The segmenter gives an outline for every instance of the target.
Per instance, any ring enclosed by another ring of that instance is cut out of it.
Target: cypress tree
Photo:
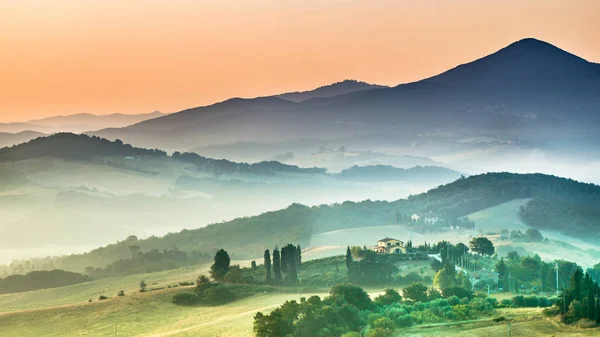
[[[228,254],[225,250],[221,249],[215,254],[214,263],[211,267],[210,271],[211,275],[214,279],[218,280],[222,279],[229,270],[230,262],[230,258]]]
[[[271,258],[269,250],[267,248],[264,253],[264,264],[266,272],[266,282],[267,284],[270,283],[271,277]]]
[[[299,272],[301,269],[302,258],[301,254],[302,254],[301,250],[300,245],[297,245],[296,249],[297,261],[297,271]]]
[[[352,256],[351,250],[350,249],[348,245],[347,249],[345,261],[348,272],[350,272],[350,267],[353,261]]]
[[[287,247],[289,245],[285,245],[287,246],[282,247],[280,252],[281,262],[281,267],[280,267],[282,275],[287,273],[289,261],[288,261],[290,257],[288,253],[288,251],[289,251]]]
[[[273,251],[273,270],[275,279],[279,281],[281,280],[281,262],[280,253],[279,251],[276,247]]]

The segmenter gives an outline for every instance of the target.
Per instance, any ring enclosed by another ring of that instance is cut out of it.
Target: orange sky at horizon
[[[395,85],[425,78],[491,53],[515,41],[529,36],[541,39],[593,62],[600,62],[600,45],[598,41],[600,0],[507,0],[498,2],[470,0],[442,1],[424,0],[336,1],[314,0],[295,1],[267,0],[205,0],[201,1],[179,0],[22,0],[0,0],[0,122],[24,121],[37,118],[86,112],[98,114],[119,113],[175,112],[186,108],[214,103],[232,97],[255,97],[291,91],[305,90],[349,78],[378,84]]]

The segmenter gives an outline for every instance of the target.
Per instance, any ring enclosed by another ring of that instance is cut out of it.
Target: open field
[[[178,284],[178,282],[194,282],[198,275],[208,272],[209,264],[194,267],[190,267],[158,272],[102,279],[70,286],[11,294],[0,295],[0,313],[73,304],[86,303],[90,297],[93,301],[97,301],[99,295],[104,295],[110,297],[116,296],[118,290],[124,290],[126,294],[139,291],[139,283],[142,279],[148,284],[148,288],[161,287]]]
[[[543,316],[542,309],[497,309],[497,316],[504,316],[508,320],[499,322],[494,322],[491,318],[464,322],[446,323],[417,326],[403,330],[394,336],[429,337],[447,336],[452,337],[507,336],[517,337],[536,336],[598,336],[600,333],[600,328],[584,329],[574,326],[565,325],[552,318],[547,318]],[[509,331],[508,319],[511,321],[510,326],[510,336]]]

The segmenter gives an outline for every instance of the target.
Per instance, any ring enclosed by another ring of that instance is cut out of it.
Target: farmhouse
[[[432,212],[428,212],[430,213],[416,213],[411,216],[411,219],[414,224],[421,223],[422,223],[430,225],[434,225],[439,223],[443,221],[442,217]]]
[[[406,254],[406,248],[403,242],[392,238],[387,237],[378,241],[376,246],[371,247],[371,250],[378,253],[387,254]]]

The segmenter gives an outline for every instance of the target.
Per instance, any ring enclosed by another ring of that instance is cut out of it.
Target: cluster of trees
[[[174,304],[183,305],[207,305],[212,306],[221,305],[235,301],[237,297],[236,294],[227,287],[217,282],[211,282],[206,276],[202,275],[198,277],[196,286],[193,293],[180,293],[173,296],[172,301]],[[221,254],[219,258],[224,260],[224,255]]]
[[[404,298],[394,289],[386,289],[385,293],[372,300],[362,288],[351,284],[341,284],[333,287],[325,299],[315,296],[301,299],[300,303],[290,300],[268,314],[257,313],[254,318],[254,331],[257,337],[274,337],[291,335],[299,337],[309,336],[336,337],[392,337],[397,330],[414,324],[433,323],[474,318],[493,311],[498,302],[494,299],[468,296],[462,298],[452,295],[444,298],[442,294],[434,292],[428,298],[426,286],[424,298],[420,294],[414,295],[417,299],[411,298],[412,294],[405,289]]]
[[[139,246],[131,245],[130,249],[132,256],[127,258],[120,259],[109,264],[104,268],[96,268],[89,266],[85,268],[85,273],[96,278],[108,277],[153,272],[167,270],[204,263],[210,261],[210,255],[196,251],[188,253],[180,250],[168,250],[160,251],[153,249],[148,252],[142,253]]]
[[[270,284],[274,283],[278,284],[284,281],[290,284],[294,284],[298,282],[298,272],[300,271],[302,263],[302,253],[300,245],[287,244],[279,250],[276,246],[274,250],[273,248],[272,259],[269,249],[265,250],[264,255],[265,279],[266,283]]]
[[[502,291],[523,292],[551,291],[554,292],[557,290],[556,268],[558,267],[558,282],[559,288],[564,285],[569,284],[571,276],[580,268],[576,263],[563,260],[558,260],[550,262],[543,261],[539,255],[529,256],[521,256],[515,251],[511,251],[504,257],[497,262],[495,268],[499,275],[498,286]]]
[[[544,242],[545,239],[538,229],[532,228],[528,228],[524,233],[519,230],[514,230],[510,231],[506,230],[502,231],[503,235],[510,238],[510,240],[520,242]]]
[[[597,282],[594,282],[588,273],[584,273],[579,267],[572,275],[569,286],[563,289],[558,301],[556,302],[554,310],[548,310],[547,313],[552,314],[558,312],[561,314],[561,319],[566,323],[574,323],[582,319],[587,319],[596,323],[600,323],[600,288]]]
[[[35,271],[22,275],[12,275],[0,280],[0,294],[24,292],[33,290],[59,287],[91,281],[89,276],[61,270],[54,270],[50,271]]]
[[[346,254],[346,265],[348,273],[348,280],[353,283],[364,285],[373,285],[390,284],[394,282],[399,271],[396,265],[398,256],[391,254],[378,254],[370,250],[357,247],[348,247]],[[355,261],[354,257],[358,258]]]

